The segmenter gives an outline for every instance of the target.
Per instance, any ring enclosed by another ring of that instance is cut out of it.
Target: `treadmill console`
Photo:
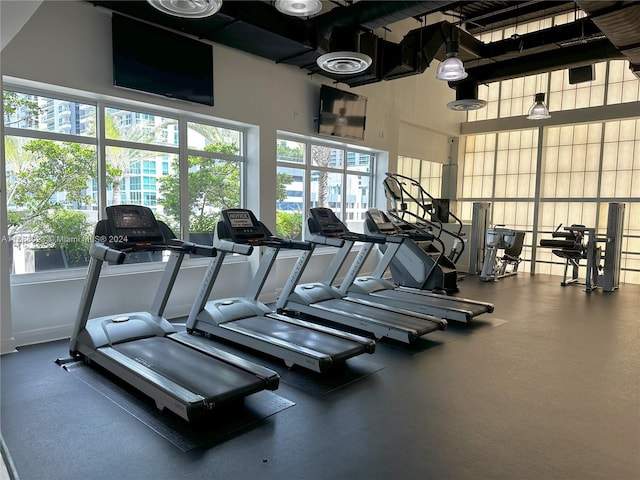
[[[109,232],[102,232],[101,236],[96,231],[97,240],[121,250],[125,248],[137,246],[164,245],[165,241],[161,228],[152,211],[147,207],[136,205],[114,205],[106,208],[107,218],[109,228]]]
[[[308,221],[309,229],[312,234],[319,234],[325,236],[339,236],[349,232],[347,228],[331,209],[324,207],[310,208],[311,216]]]
[[[256,218],[252,211],[245,209],[228,209],[221,212],[222,220],[217,226],[217,236],[222,239],[227,239],[237,243],[253,243],[271,236],[270,232],[266,231],[266,227]]]
[[[369,231],[374,232],[378,232],[382,234],[389,235],[393,235],[397,233],[397,231],[394,225],[385,213],[375,208],[370,208],[366,213],[366,222],[369,227]]]

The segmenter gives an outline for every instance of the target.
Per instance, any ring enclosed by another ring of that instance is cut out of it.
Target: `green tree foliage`
[[[87,185],[96,174],[96,161],[95,152],[89,147],[79,144],[38,139],[30,141],[23,146],[22,150],[30,155],[30,162],[14,174],[8,186],[7,203],[14,208],[9,217],[9,233],[14,234],[18,232],[40,232],[50,224],[56,211],[65,207],[53,201],[55,194],[65,192],[66,202],[73,202],[81,205],[91,203],[92,199],[87,194]]]
[[[65,209],[61,208],[54,208],[43,218],[35,225],[36,230],[32,232],[40,238],[41,247],[58,248],[64,250],[67,260],[70,265],[74,265],[81,264],[88,261],[89,257],[88,250],[91,239],[92,225],[88,220],[84,213],[76,210],[71,210]]]
[[[189,222],[191,232],[212,232],[219,217],[219,212],[224,209],[238,207],[240,203],[240,167],[239,162],[198,156],[190,156],[189,160],[188,185],[188,200]],[[158,179],[160,198],[159,203],[172,224],[179,224],[180,208],[178,162],[174,161],[172,172]],[[237,145],[217,142],[204,148],[206,152],[233,153],[237,150]]]
[[[302,227],[303,217],[302,212],[296,212],[278,211],[276,214],[276,236],[283,238],[295,239],[299,240],[302,239]]]
[[[282,201],[286,200],[287,196],[286,188],[293,180],[292,176],[284,172],[278,172],[276,180],[276,201]]]
[[[41,110],[39,107],[37,102],[29,99],[15,92],[5,90],[3,93],[3,109],[5,117],[5,126],[9,126],[37,117]],[[19,118],[13,118],[13,116],[20,108],[25,114]]]
[[[286,143],[282,142],[277,145],[277,156],[278,160],[291,161],[300,163],[304,160],[302,145],[300,144],[295,144],[295,148]]]

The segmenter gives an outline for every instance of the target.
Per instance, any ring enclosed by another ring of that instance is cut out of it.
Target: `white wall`
[[[2,50],[1,62],[2,74],[8,77],[96,94],[102,98],[117,97],[175,108],[250,125],[248,161],[249,178],[260,180],[251,184],[247,205],[272,229],[275,221],[275,185],[276,132],[280,130],[315,136],[314,118],[317,109],[319,84],[332,82],[319,75],[311,77],[306,71],[214,44],[214,107],[194,105],[112,87],[110,12],[79,0],[65,1],[45,0],[25,25]],[[398,152],[422,152],[431,156],[428,160],[447,162],[450,137],[457,136],[463,114],[446,109],[446,103],[456,96],[445,82],[435,80],[435,64],[425,74],[359,87],[353,90],[368,97],[367,128],[363,145],[383,151],[380,157],[390,164],[378,166],[378,173],[394,168]],[[11,288],[13,332],[17,345],[39,342],[67,336],[73,322],[83,279],[71,279],[66,281],[14,284]],[[104,314],[116,306],[122,311],[145,309],[150,301],[159,272],[108,277],[98,286],[108,293],[94,305],[94,314]],[[203,272],[203,268],[187,268],[181,275],[168,305],[167,316],[173,317],[187,314]],[[244,288],[251,275],[247,263],[227,265],[225,273]],[[277,269],[276,280],[267,283],[265,298],[274,298],[281,284],[286,261]],[[239,295],[242,289],[235,292],[229,287],[224,291],[217,289],[215,296]],[[313,262],[307,279],[315,279]],[[383,195],[377,194],[378,206],[383,207]],[[116,303],[112,298],[119,291],[123,294]],[[2,323],[10,324],[3,314]],[[255,268],[255,258],[250,267]]]

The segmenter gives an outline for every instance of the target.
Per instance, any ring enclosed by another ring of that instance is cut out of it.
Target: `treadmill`
[[[216,248],[178,240],[167,225],[157,220],[149,208],[136,205],[115,205],[106,208],[107,220],[99,221],[95,229],[96,242],[91,245],[87,276],[70,342],[71,360],[85,360],[88,364],[95,363],[153,399],[158,409],[167,409],[189,422],[200,418],[217,407],[244,400],[246,396],[265,390],[276,390],[279,384],[279,375],[273,371],[192,338],[185,332],[179,332],[162,316],[185,254],[215,257]],[[88,319],[103,263],[123,264],[128,253],[168,251],[169,257],[150,311],[120,313]]]
[[[317,321],[326,321],[336,324],[343,325],[372,334],[377,339],[385,337],[408,343],[412,343],[425,334],[438,330],[444,330],[447,325],[446,320],[429,315],[409,311],[403,308],[393,308],[378,302],[343,294],[332,284],[356,241],[378,243],[385,242],[384,238],[350,232],[330,208],[319,207],[310,209],[308,224],[310,235],[308,241],[315,247],[321,245],[331,246],[339,248],[321,281],[316,283],[298,284],[314,250],[302,251],[276,303],[277,312],[298,316],[311,316]]]
[[[427,314],[459,322],[469,322],[477,316],[494,311],[494,304],[461,297],[437,294],[429,291],[415,288],[398,286],[384,278],[385,272],[395,258],[403,243],[417,241],[429,241],[431,236],[405,222],[401,228],[394,224],[385,213],[373,207],[366,212],[365,230],[368,234],[381,236],[386,238],[385,244],[378,247],[384,252],[381,260],[370,276],[357,276],[364,262],[373,248],[373,244],[367,244],[362,248],[346,274],[340,290],[343,294],[361,298],[374,298],[389,305]],[[423,249],[415,249],[421,253]]]
[[[272,235],[268,229],[249,209],[229,209],[221,212],[221,219],[216,225],[214,242],[218,255],[212,259],[207,270],[186,324],[187,333],[196,332],[221,338],[283,360],[288,367],[296,365],[321,373],[342,365],[348,359],[361,354],[375,352],[375,340],[277,313],[257,300],[281,249],[298,249],[310,251],[310,243],[278,238]],[[243,297],[208,300],[226,255],[236,253],[249,256],[254,248],[266,247],[257,271]]]

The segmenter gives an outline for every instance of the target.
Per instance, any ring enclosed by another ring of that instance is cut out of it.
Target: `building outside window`
[[[94,228],[105,206],[126,203],[146,205],[181,238],[191,231],[206,232],[209,244],[221,209],[241,206],[242,170],[245,162],[244,131],[206,123],[199,119],[176,118],[159,110],[154,112],[135,111],[111,102],[105,103],[86,98],[58,98],[56,94],[34,93],[18,85],[4,90],[8,229],[13,274],[31,273],[47,269],[63,269],[86,265]],[[187,154],[181,153],[180,144],[188,145]],[[181,165],[185,165],[186,176],[181,176]],[[98,116],[102,119],[102,128],[98,129]],[[182,218],[181,212],[188,212],[188,217]]]
[[[362,232],[365,213],[371,206],[375,154],[349,146],[341,146],[325,143],[316,138],[308,138],[290,137],[283,134],[277,140],[277,188],[276,211],[277,235],[289,238],[302,238],[308,209],[321,206],[331,208],[347,225],[350,230]]]

